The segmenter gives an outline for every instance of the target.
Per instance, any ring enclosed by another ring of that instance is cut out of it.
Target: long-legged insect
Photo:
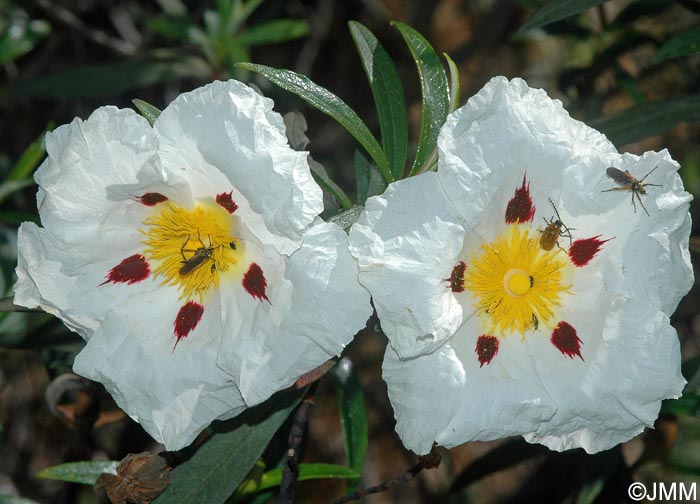
[[[198,232],[198,241],[202,246],[196,249],[185,249],[190,240],[190,236],[188,235],[180,250],[183,258],[183,266],[178,270],[179,275],[184,276],[190,273],[206,262],[208,259],[214,261],[211,268],[212,274],[216,269],[216,263],[213,257],[214,250],[222,245],[212,246],[211,238],[209,236],[209,246],[205,245],[201,238],[199,231]],[[184,253],[186,251],[195,253],[189,258],[186,257]]]
[[[562,236],[569,238],[571,245],[572,239],[571,230],[575,230],[575,228],[569,228],[563,223],[559,214],[552,200],[548,198],[556,214],[556,220],[553,216],[548,222],[543,216],[543,219],[547,225],[540,237],[539,243],[543,250],[551,250],[555,244],[559,247],[558,240],[561,235]]]
[[[651,170],[640,180],[636,179],[628,170],[623,171],[613,167],[607,168],[606,173],[609,178],[622,187],[616,187],[600,192],[623,191],[630,191],[632,195],[631,198],[635,214],[636,212],[635,196],[640,203],[646,214],[650,216],[639,194],[643,195],[647,194],[645,187],[650,186],[662,187],[662,184],[642,183],[658,166],[656,166]]]

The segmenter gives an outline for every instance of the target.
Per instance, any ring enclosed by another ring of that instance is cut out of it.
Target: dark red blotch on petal
[[[564,321],[561,321],[555,328],[552,333],[551,340],[552,344],[563,354],[573,359],[576,356],[584,360],[580,352],[582,341],[578,338],[576,330],[571,325]]]
[[[123,283],[132,284],[146,279],[150,273],[150,268],[144,256],[140,254],[135,254],[123,260],[109,271],[105,278],[107,279],[101,285],[111,282],[116,283]]]
[[[154,206],[157,204],[168,200],[168,198],[162,194],[153,192],[148,192],[138,198],[143,205],[150,206]]]
[[[193,330],[194,330],[201,319],[205,308],[200,304],[193,301],[189,301],[180,308],[174,322],[174,333],[177,339],[175,346]]]
[[[466,269],[466,264],[464,261],[460,261],[453,269],[449,279],[445,280],[450,283],[450,287],[453,292],[464,292],[464,277]]]
[[[497,337],[490,335],[481,335],[477,340],[475,351],[477,355],[481,367],[485,364],[489,364],[498,352],[499,346],[499,341]]]
[[[507,205],[505,216],[505,220],[507,224],[531,222],[534,218],[535,210],[532,199],[529,192],[529,182],[526,181],[526,176],[524,174],[522,186],[516,189],[513,198],[510,199]]]
[[[216,202],[225,209],[231,214],[232,214],[238,209],[238,205],[233,201],[232,196],[232,191],[227,193],[221,193],[216,196]]]
[[[264,299],[269,302],[270,302],[266,294],[267,281],[261,268],[257,263],[251,263],[251,264],[248,270],[245,274],[242,282],[243,286],[250,295],[261,300]]]
[[[573,264],[578,267],[585,266],[600,250],[603,244],[612,239],[600,240],[600,235],[590,238],[578,239],[573,242],[569,248],[568,254]]]

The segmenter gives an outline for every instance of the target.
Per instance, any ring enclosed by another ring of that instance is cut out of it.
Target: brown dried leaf
[[[111,474],[101,474],[97,481],[96,488],[105,490],[110,501],[114,504],[126,504],[127,502],[135,504],[148,504],[158,496],[170,483],[170,470],[164,458],[150,453],[145,453],[127,455],[118,466],[116,476]]]

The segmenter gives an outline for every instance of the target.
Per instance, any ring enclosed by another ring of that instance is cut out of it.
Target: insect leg
[[[636,194],[637,198],[639,201],[643,209],[647,215],[648,217],[649,215],[649,213],[646,208],[643,202],[641,197],[637,192],[633,192],[633,202],[634,200],[634,194]]]
[[[657,165],[644,176],[639,182],[640,184],[653,172],[658,168],[658,165]],[[650,183],[649,185],[651,185]]]
[[[186,239],[182,246],[181,245],[180,251],[183,258],[183,261],[187,262],[187,259],[184,254],[185,247],[189,241],[190,235],[188,234]]]

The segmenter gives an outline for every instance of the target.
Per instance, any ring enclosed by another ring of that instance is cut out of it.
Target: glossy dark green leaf
[[[115,474],[120,461],[84,461],[80,462],[65,463],[47,468],[34,475],[39,478],[58,480],[89,485],[94,485],[100,474],[104,473]]]
[[[348,467],[331,464],[321,463],[303,463],[299,465],[299,472],[298,481],[305,481],[319,479],[329,479],[333,478],[342,479],[359,479],[361,474]],[[279,486],[282,480],[282,469],[274,469],[263,474],[260,486],[258,487],[258,491],[260,491]]]
[[[521,438],[506,442],[472,462],[457,478],[452,485],[452,491],[457,490],[467,487],[472,483],[488,475],[520,463],[524,461],[543,454],[549,453],[549,450],[543,446],[528,443]]]
[[[656,63],[672,59],[683,57],[700,53],[700,27],[695,27],[687,31],[672,36],[658,51],[655,58]]]
[[[190,460],[174,468],[171,474],[171,483],[166,489],[153,503],[160,504],[196,504],[205,502],[209,504],[224,503],[231,496],[262,454],[269,441],[285,420],[293,411],[303,396],[305,389],[294,392],[280,392],[261,404],[228,421],[217,423],[214,428],[215,434],[196,451]]]
[[[4,65],[26,54],[32,50],[40,40],[47,36],[51,32],[51,27],[48,22],[41,20],[30,20],[27,15],[22,10],[16,9],[7,21],[8,25],[5,30],[0,30],[0,66]]]
[[[314,83],[306,77],[289,70],[277,69],[267,66],[248,63],[241,63],[236,66],[261,74],[277,85],[297,95],[314,107],[333,118],[351,134],[365,149],[377,165],[388,182],[395,180],[390,170],[389,162],[377,141],[365,124],[353,110],[338,97],[326,89]]]
[[[402,178],[407,155],[408,131],[405,98],[402,83],[396,67],[386,51],[371,31],[358,22],[350,21],[349,25],[351,34],[361,59],[373,96],[377,111],[383,147],[390,164],[392,173],[395,179]]]
[[[45,153],[44,139],[46,132],[51,131],[55,125],[51,122],[42,133],[27,147],[13,167],[6,178],[6,180],[23,180],[29,178],[38,166],[40,162],[43,158]]]
[[[246,46],[255,46],[283,42],[307,36],[310,31],[310,27],[306,21],[294,19],[281,19],[253,25],[236,37],[239,44]]]
[[[591,126],[604,133],[614,144],[618,146],[641,140],[651,136],[660,134],[677,125],[684,122],[700,122],[700,96],[682,96],[667,100],[643,103],[614,114],[596,119],[590,122]]]
[[[329,176],[322,165],[314,160],[309,155],[308,163],[315,181],[323,188],[331,193],[336,200],[344,209],[348,209],[352,207],[352,202],[346,194]]]
[[[523,25],[519,31],[525,31],[541,27],[553,22],[569,17],[604,3],[608,0],[549,0],[536,11]]]
[[[19,225],[23,222],[34,222],[38,224],[40,223],[40,219],[38,215],[26,212],[6,210],[0,210],[0,222],[10,224],[15,224]]]
[[[210,72],[209,66],[202,59],[182,53],[178,59],[158,60],[133,60],[115,63],[82,66],[28,80],[14,82],[7,91],[10,96],[77,99],[82,98],[103,98],[121,94],[131,90],[141,88],[160,83],[188,78],[203,79],[207,78]]]
[[[136,107],[142,116],[147,119],[151,127],[160,114],[161,110],[145,101],[138,99],[133,99],[132,102]]]
[[[391,23],[398,29],[408,47],[417,66],[421,85],[422,105],[421,129],[415,158],[410,171],[410,175],[416,174],[426,160],[436,148],[438,132],[447,118],[449,107],[449,93],[447,76],[439,57],[425,38],[414,29],[400,22]]]
[[[368,433],[367,416],[363,391],[358,379],[352,361],[346,356],[341,358],[334,368],[333,373],[341,425],[343,430],[345,451],[349,468],[358,474],[362,473],[368,442]],[[349,484],[348,492],[354,491],[354,484]]]
[[[672,414],[680,416],[687,416],[700,417],[700,395],[696,392],[690,392],[677,399],[666,400],[662,402],[661,414]]]
[[[337,224],[347,232],[350,228],[358,219],[362,212],[364,208],[363,206],[355,206],[351,208],[346,210],[345,210],[330,218],[328,221]]]

